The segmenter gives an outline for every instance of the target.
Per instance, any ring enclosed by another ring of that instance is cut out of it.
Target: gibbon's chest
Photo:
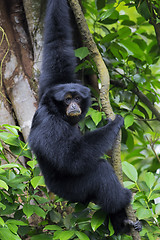
[[[78,125],[78,124],[74,126],[71,125],[67,122],[61,118],[54,115],[53,115],[49,117],[46,122],[44,120],[44,123],[45,127],[47,123],[47,128],[48,132],[44,131],[49,137],[51,139],[54,141],[58,142],[57,143],[62,141],[65,142],[76,141],[77,138],[81,137],[82,133],[81,135],[80,129]],[[45,129],[44,127],[43,129]]]

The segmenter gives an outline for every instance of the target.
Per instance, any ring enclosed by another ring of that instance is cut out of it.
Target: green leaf
[[[34,189],[38,186],[45,186],[44,180],[43,176],[35,176],[37,177],[33,177],[31,180],[31,183]]]
[[[159,193],[156,193],[152,192],[151,197],[150,195],[149,200],[153,200],[157,198],[159,198],[160,194],[159,196]]]
[[[118,32],[119,37],[117,38],[120,38],[125,39],[123,38],[128,37],[131,33],[131,29],[128,27],[125,27],[121,28]]]
[[[18,136],[14,136],[13,134],[6,132],[0,132],[0,139],[6,143],[7,144],[15,146],[19,146],[20,144],[20,140],[16,137]]]
[[[28,224],[24,222],[19,220],[9,219],[9,221],[8,219],[6,223],[9,224],[7,223],[14,224],[20,226],[27,226]]]
[[[123,162],[122,163],[122,167],[123,171],[129,179],[130,179],[135,182],[137,182],[138,175],[137,171],[135,167],[129,163],[125,161]]]
[[[133,80],[137,83],[145,83],[146,81],[146,79],[140,75],[139,74],[135,74],[133,77]]]
[[[94,109],[90,108],[87,114],[87,116],[90,115],[92,119],[96,126],[98,125],[98,124],[102,119],[102,113]]]
[[[109,218],[108,230],[109,229],[110,235],[111,237],[114,233],[114,229],[110,220]]]
[[[142,207],[143,208],[138,208],[137,211],[137,216],[139,220],[144,219],[148,219],[152,217],[152,213],[151,210],[147,209],[146,209]]]
[[[134,187],[135,187],[135,183],[130,181],[125,181],[124,183],[124,187],[130,189]]]
[[[61,231],[63,229],[57,225],[48,225],[43,229],[46,230],[53,230],[53,231],[57,230]]]
[[[53,236],[45,234],[37,234],[39,235],[35,235],[31,237],[31,240],[53,240]]]
[[[16,188],[17,188],[18,183],[19,184],[23,184],[21,183],[26,182],[30,180],[30,177],[29,176],[21,175],[15,175],[17,176],[8,182],[10,183],[8,183],[11,187]]]
[[[4,211],[6,209],[6,205],[5,205],[0,202],[0,209],[1,207]]]
[[[77,236],[79,239],[80,240],[89,240],[89,238],[85,233],[76,231],[77,232],[75,232]]]
[[[2,180],[0,180],[0,188],[3,188],[7,190],[8,192],[8,185],[6,184],[7,183]]]
[[[145,19],[146,20],[150,19],[151,18],[151,14],[149,10],[147,2],[144,0],[142,1],[138,1],[138,4],[137,9],[138,13],[140,13]]]
[[[130,26],[135,26],[136,25],[134,21],[128,20],[124,20],[124,22],[123,20],[121,24],[123,25]]]
[[[117,37],[117,33],[110,33],[106,35],[101,41],[102,44],[105,44],[107,41],[109,43]]]
[[[38,206],[34,205],[32,205],[33,210],[36,214],[44,219],[45,219],[46,215],[46,213],[43,209]]]
[[[49,212],[51,220],[53,223],[57,223],[61,221],[61,214],[60,213],[53,210],[51,212],[50,210],[50,214]]]
[[[114,56],[118,58],[120,61],[122,58],[122,57],[120,53],[120,48],[119,50],[120,46],[116,43],[114,42],[110,45],[110,49]]]
[[[69,214],[63,219],[63,223],[66,228],[66,229],[70,229],[72,227],[71,218],[72,220],[72,216],[73,215]]]
[[[3,191],[2,193],[9,203],[13,203],[13,201],[12,197],[11,197],[6,193]],[[4,209],[3,206],[2,209]]]
[[[31,160],[33,161],[27,161],[27,165],[29,165],[33,170],[35,166],[36,166],[37,162],[36,160],[35,160]]]
[[[0,216],[0,225],[3,226],[5,225],[4,221]]]
[[[10,149],[15,155],[24,156],[30,159],[32,159],[32,155],[30,149],[26,146],[25,146],[24,142],[20,141],[20,145],[18,146],[10,146]]]
[[[97,11],[98,10],[99,10],[103,8],[104,6],[105,8],[105,0],[96,0]]]
[[[0,239],[3,240],[21,240],[21,239],[16,233],[16,235],[9,230],[9,229],[5,227],[6,228],[0,228]]]
[[[133,112],[137,117],[138,115],[138,118],[144,118],[145,117],[143,113],[137,109],[134,109]]]
[[[155,240],[155,236],[154,238],[153,233],[147,232],[148,238],[150,240]]]
[[[95,230],[104,223],[106,216],[106,215],[102,210],[98,210],[97,213],[96,211],[92,217],[91,222],[91,226],[93,230],[93,231],[97,231]]]
[[[144,51],[145,51],[147,47],[147,42],[146,44],[145,40],[141,39],[137,39],[137,38],[133,40],[136,44],[138,44],[139,47]],[[150,69],[146,68],[148,69],[145,69],[145,73],[151,74],[150,73]],[[149,57],[149,60],[150,60],[149,56],[147,56],[147,61],[148,59]]]
[[[132,115],[126,115],[124,119],[124,124],[126,129],[129,127],[133,125],[134,121],[134,116]]]
[[[150,172],[149,172],[145,174],[144,178],[145,182],[150,189],[152,188],[156,180],[154,174]]]
[[[144,53],[136,43],[131,41],[125,40],[121,40],[121,42],[119,44],[124,47],[127,51],[129,55],[134,56],[137,58],[141,59],[142,61],[144,58]]]
[[[157,184],[156,184],[155,188],[154,186],[154,191],[159,190],[160,190],[160,183],[159,183]]]
[[[23,207],[23,211],[24,213],[27,217],[28,218],[34,213],[35,213],[39,216],[43,218],[45,218],[46,214],[44,210],[41,208],[35,205],[25,204]]]
[[[82,47],[75,50],[75,56],[79,58],[80,58],[80,60],[84,59],[85,57],[89,55],[89,51],[87,47]]]
[[[54,233],[54,235],[53,239],[67,240],[71,238],[71,236],[72,238],[75,233],[74,231],[70,230],[68,231],[58,231]]]
[[[145,106],[142,106],[138,104],[137,105],[138,109],[144,114],[146,119],[149,119],[149,115],[144,107]]]
[[[3,151],[3,147],[1,141],[0,144],[0,151]]]
[[[105,20],[106,19],[111,16],[111,15],[115,10],[115,8],[110,8],[112,9],[109,9],[101,13],[100,16],[101,21]]]
[[[156,205],[155,209],[155,213],[158,215],[160,215],[160,203]]]
[[[27,216],[28,219],[34,212],[33,206],[29,204],[24,204],[23,209],[24,214]]]
[[[88,128],[88,129],[92,130],[92,131],[96,129],[96,126],[92,119],[88,118],[90,119],[86,119],[85,123]]]
[[[11,133],[13,133],[14,135],[18,137],[19,135],[18,135],[18,131],[21,131],[21,128],[17,126],[14,126],[14,125],[4,124],[2,126],[9,130]],[[17,130],[19,130],[17,131]]]
[[[15,224],[13,224],[7,223],[7,225],[9,229],[12,233],[17,234],[18,228]]]
[[[129,151],[133,151],[132,150],[134,147],[134,139],[132,134],[128,131],[128,133],[127,131],[128,135],[126,143],[127,146]]]
[[[0,169],[7,168],[18,168],[19,170],[20,166],[20,165],[12,163],[10,164],[5,164],[0,166]]]
[[[28,175],[29,174],[30,174],[29,170],[25,167],[24,167],[21,165],[20,173],[23,175],[24,174]]]
[[[100,121],[102,120],[102,116],[101,112],[95,111],[93,112],[92,113],[91,117],[95,124],[97,126]]]

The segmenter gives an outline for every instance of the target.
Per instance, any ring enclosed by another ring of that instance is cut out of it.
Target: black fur
[[[73,43],[72,30],[70,20],[70,9],[68,5],[67,0],[48,0],[47,12],[46,14],[45,23],[44,42],[43,59],[42,70],[40,80],[40,98],[43,93],[55,84],[66,83],[81,83],[76,79],[75,70],[76,64],[76,60],[73,48]]]
[[[76,61],[73,50],[72,34],[70,24],[69,8],[67,4],[67,0],[49,0],[46,14],[44,46],[43,65],[40,83],[40,100],[38,109],[35,114],[29,138],[29,143],[36,156],[45,179],[46,184],[51,191],[63,198],[75,202],[87,203],[93,201],[101,206],[104,211],[109,214],[116,233],[122,231],[125,226],[126,215],[125,208],[130,203],[131,197],[131,192],[127,189],[123,188],[119,182],[110,164],[105,160],[100,158],[112,148],[116,137],[123,124],[123,118],[117,115],[114,121],[109,121],[107,125],[101,128],[83,135],[81,134],[77,124],[85,115],[90,104],[90,93],[89,89],[77,82],[74,70],[76,65]],[[81,115],[77,117],[70,117],[66,116],[65,111],[64,97],[68,92],[72,94],[78,94],[81,98],[80,106],[82,111]]]

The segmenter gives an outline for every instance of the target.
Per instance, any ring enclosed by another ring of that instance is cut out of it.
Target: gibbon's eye
[[[77,95],[78,96],[75,96],[74,100],[78,103],[80,103],[81,99],[81,97]]]
[[[65,96],[65,100],[64,100],[67,105],[69,105],[70,104],[72,100],[72,96],[69,94]]]

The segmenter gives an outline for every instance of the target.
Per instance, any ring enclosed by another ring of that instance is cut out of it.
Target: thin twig
[[[151,138],[150,140],[146,135],[146,139],[147,139],[152,150],[154,154],[160,163],[160,159],[156,152],[154,148],[155,143],[159,140],[159,138],[157,139],[153,142]]]

